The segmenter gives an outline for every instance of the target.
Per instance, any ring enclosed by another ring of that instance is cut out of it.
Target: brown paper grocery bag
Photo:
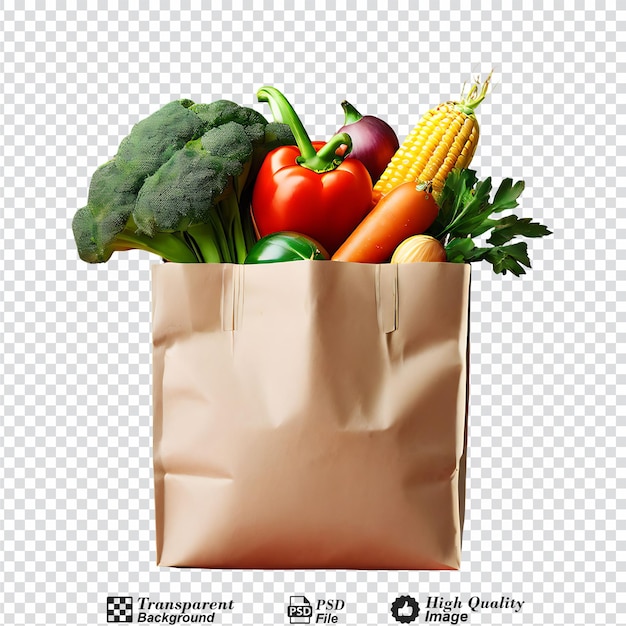
[[[157,543],[157,562],[163,566],[233,568],[459,569],[464,503],[467,379],[467,348],[470,270],[468,265],[436,263],[370,265],[322,261],[301,261],[260,265],[204,264],[153,264],[154,454]]]

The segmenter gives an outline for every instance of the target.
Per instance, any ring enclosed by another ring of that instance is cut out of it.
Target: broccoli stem
[[[240,217],[238,212],[237,218],[234,224],[233,240],[235,249],[233,258],[234,262],[242,264],[244,263],[247,255],[247,248]]]
[[[218,211],[221,222],[224,228],[226,244],[229,250],[230,262],[237,263],[244,263],[247,253],[247,248],[241,221],[240,208],[238,200],[239,194],[235,192],[229,195],[218,204]]]
[[[117,250],[139,249],[159,256],[169,261],[177,263],[193,263],[198,261],[196,254],[182,240],[170,233],[158,233],[152,237],[145,236],[124,231],[118,234],[115,239],[115,246]]]
[[[211,223],[203,223],[189,228],[186,234],[192,241],[195,246],[198,250],[199,256],[198,261],[208,263],[222,263],[222,257],[220,248],[216,243],[217,235]]]
[[[223,224],[220,217],[219,204],[210,211],[208,223],[213,231],[213,240],[220,254],[221,262],[231,262],[232,260],[231,254]]]
[[[238,262],[243,263],[249,251],[255,244],[258,238],[255,231],[252,218],[251,205],[251,197],[253,188],[254,178],[249,176],[252,171],[258,172],[264,159],[264,155],[257,152],[250,161],[246,163],[243,173],[234,179],[234,188],[238,201],[238,211],[243,239],[243,244],[240,243]]]

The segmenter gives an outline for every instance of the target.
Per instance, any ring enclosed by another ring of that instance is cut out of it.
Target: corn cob
[[[476,149],[479,135],[479,128],[474,109],[485,99],[491,77],[491,73],[485,81],[479,91],[479,81],[474,83],[465,97],[462,92],[460,100],[443,103],[426,113],[404,141],[373,188],[376,196],[386,195],[392,189],[405,182],[431,183],[435,195],[442,190],[447,174],[454,168],[467,168],[473,157]]]

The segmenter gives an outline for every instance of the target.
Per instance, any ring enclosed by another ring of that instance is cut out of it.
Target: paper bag
[[[470,270],[467,264],[428,263],[371,265],[323,261],[301,261],[260,265],[204,264],[153,264],[154,454],[157,560],[159,565],[211,568],[459,569],[464,506],[467,380],[467,348]]]

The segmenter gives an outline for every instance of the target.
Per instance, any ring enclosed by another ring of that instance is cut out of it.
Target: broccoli
[[[172,262],[231,262],[242,263],[256,239],[249,209],[253,183],[263,160],[268,152],[277,146],[296,143],[287,125],[268,122],[259,112],[226,100],[218,100],[210,104],[196,104],[189,100],[177,100],[166,105],[134,126],[128,136],[121,142],[115,157],[96,169],[90,184],[87,205],[76,212],[71,224],[80,258],[89,263],[107,262],[114,252],[132,249],[146,250]]]

